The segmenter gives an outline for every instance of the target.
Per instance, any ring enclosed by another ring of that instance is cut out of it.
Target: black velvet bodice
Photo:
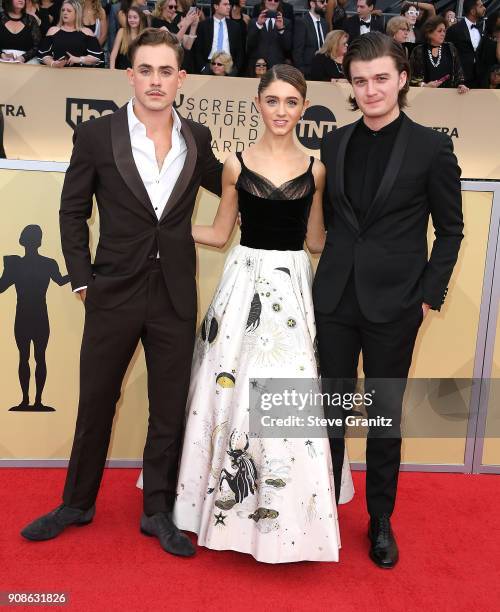
[[[307,170],[303,174],[277,186],[261,175],[251,170],[245,166],[241,153],[236,153],[241,165],[241,170],[237,183],[239,209],[241,216],[241,245],[251,248],[270,250],[302,250],[306,234],[309,213],[315,189],[314,177],[312,172],[313,156]]]

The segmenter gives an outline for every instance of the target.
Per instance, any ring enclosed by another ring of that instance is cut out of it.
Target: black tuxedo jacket
[[[340,300],[350,275],[354,271],[355,284],[360,306],[365,317],[376,324],[394,321],[402,317],[413,307],[425,302],[438,311],[444,301],[449,280],[456,261],[463,234],[463,222],[461,200],[460,171],[450,138],[444,134],[422,126],[404,116],[387,166],[375,198],[360,223],[344,191],[344,164],[347,146],[357,123],[350,124],[330,133],[322,139],[321,158],[326,167],[327,177],[324,206],[327,223],[327,241],[318,266],[313,288],[315,310],[325,314],[332,314]],[[427,233],[430,214],[435,231],[435,239],[428,258]]]
[[[355,15],[348,18],[345,22],[344,27],[345,31],[349,34],[349,43],[360,36],[360,20],[359,16]],[[383,20],[380,16],[376,15],[371,15],[371,24],[370,31],[373,32],[377,31],[384,33],[384,24]]]
[[[213,45],[214,29],[214,19],[211,17],[200,22],[197,31],[197,36],[194,46],[194,52],[197,72],[203,73],[207,70],[208,58]],[[244,66],[245,59],[240,27],[236,22],[226,19],[226,25],[228,30],[228,34],[230,51],[233,61],[233,71],[235,77],[239,74]]]
[[[195,317],[197,309],[195,248],[191,232],[191,218],[199,185],[220,195],[222,166],[212,153],[210,131],[200,124],[181,118],[181,131],[187,146],[187,158],[160,220],[158,220],[133,158],[129,132],[126,105],[112,114],[80,124],[75,130],[73,151],[64,182],[61,199],[60,220],[62,248],[73,289],[87,285],[87,301],[105,309],[112,308],[124,302],[139,289],[159,251],[161,267],[170,298],[179,317],[186,320]],[[89,233],[87,221],[92,215],[94,194],[99,212],[99,239],[93,264],[89,248]]]
[[[316,23],[311,17],[308,12],[303,18],[298,18],[295,20],[293,36],[293,61],[295,66],[304,73],[307,79],[310,75],[311,64],[315,54],[318,49],[318,38],[317,34]],[[320,25],[323,35],[323,40],[325,39],[328,32],[326,20],[321,17]]]
[[[469,87],[478,87],[480,75],[479,72],[479,64],[478,59],[482,44],[482,39],[476,50],[474,50],[467,25],[464,19],[450,27],[446,33],[446,40],[453,43],[457,49],[464,74],[465,80],[465,84]]]
[[[269,31],[264,27],[259,29],[256,24],[256,19],[251,20],[248,27],[247,44],[247,49],[248,63],[250,67],[254,64],[257,59],[262,58],[266,59],[269,69],[276,64],[284,63],[287,56],[291,51],[292,47],[292,22],[285,18],[284,19],[285,28],[282,34],[275,27]]]

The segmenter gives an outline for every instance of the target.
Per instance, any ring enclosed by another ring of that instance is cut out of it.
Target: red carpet
[[[67,591],[71,602],[62,609],[93,611],[228,610],[235,612],[244,610],[269,611],[294,610],[380,611],[498,611],[500,606],[500,478],[492,475],[423,474],[401,473],[397,511],[393,521],[401,552],[400,564],[392,571],[379,570],[367,557],[366,518],[364,500],[364,474],[354,474],[358,492],[354,501],[339,510],[343,547],[339,564],[303,563],[273,566],[256,562],[249,556],[231,552],[218,552],[199,549],[196,557],[188,560],[175,558],[163,552],[155,539],[143,537],[138,530],[142,495],[134,486],[139,471],[134,469],[108,469],[104,478],[94,522],[85,528],[70,528],[58,539],[43,543],[26,542],[19,534],[20,528],[38,515],[58,505],[65,472],[59,469],[0,469],[1,512],[3,517],[0,535],[0,591]]]

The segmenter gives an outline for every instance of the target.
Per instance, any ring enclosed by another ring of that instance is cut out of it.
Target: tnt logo
[[[118,108],[114,101],[110,100],[80,99],[67,98],[66,107],[66,121],[68,125],[74,129],[79,124],[85,121],[103,116],[115,112]]]
[[[321,139],[329,132],[336,128],[336,119],[331,110],[324,106],[311,106],[305,111],[303,119],[300,120],[296,127],[296,134],[299,141],[305,148],[313,150],[320,148]]]

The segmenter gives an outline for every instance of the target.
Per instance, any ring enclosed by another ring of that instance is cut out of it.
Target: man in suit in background
[[[293,39],[293,58],[294,64],[298,69],[302,71],[306,78],[309,78],[310,68],[312,60],[316,52],[322,47],[328,30],[325,18],[326,6],[326,0],[308,0],[309,12],[302,17],[295,20]]]
[[[357,15],[347,19],[345,23],[345,30],[349,35],[349,42],[351,42],[357,38],[370,32],[384,32],[384,25],[382,17],[372,14],[375,8],[376,0],[357,0]]]
[[[194,46],[194,52],[197,71],[201,74],[209,74],[209,61],[214,53],[218,51],[223,51],[231,55],[233,62],[233,75],[237,76],[241,71],[244,65],[244,51],[241,36],[241,30],[237,23],[229,19],[231,5],[229,0],[211,0],[212,17],[201,21],[198,26],[197,37]]]
[[[195,249],[191,233],[191,218],[199,185],[221,194],[221,166],[212,153],[210,132],[206,127],[178,116],[172,105],[186,75],[181,69],[183,51],[175,36],[163,30],[145,29],[133,42],[128,52],[133,66],[127,72],[135,97],[115,113],[80,124],[74,133],[74,148],[62,191],[60,215],[62,247],[73,290],[79,293],[86,309],[80,360],[80,397],[75,435],[61,506],[27,526],[21,534],[28,539],[38,541],[55,538],[70,525],[84,525],[92,522],[123,378],[140,340],[144,348],[148,376],[149,424],[143,459],[144,477],[144,512],[141,518],[141,531],[159,538],[163,550],[183,557],[195,554],[192,542],[173,525],[172,514],[195,334],[197,302]],[[100,234],[95,259],[92,264],[87,221],[92,215],[94,194],[100,214]]]
[[[283,13],[280,9],[280,4],[279,0],[265,0],[265,7],[256,19],[251,20],[248,27],[247,44],[247,49],[248,65],[251,66],[255,65],[255,61],[260,58],[266,58],[269,69],[276,64],[283,63],[292,49],[292,22],[284,17]]]
[[[361,120],[329,133],[322,141],[321,156],[327,172],[324,206],[328,234],[313,285],[320,368],[325,392],[353,394],[356,382],[359,356],[362,352],[366,391],[372,397],[365,404],[369,419],[391,419],[390,427],[370,427],[367,438],[366,461],[366,497],[369,516],[370,558],[381,568],[392,568],[398,562],[398,550],[390,522],[395,503],[400,462],[402,402],[416,338],[421,324],[430,309],[439,310],[444,302],[450,277],[457,259],[463,232],[460,173],[450,137],[411,121],[401,110],[405,106],[409,83],[409,63],[403,48],[391,38],[379,33],[371,33],[358,38],[349,48],[343,62],[345,74],[353,89],[352,108],[362,110]],[[338,501],[344,455],[344,426],[330,430],[336,497]],[[428,258],[427,237],[430,214],[435,231],[435,238]],[[330,416],[343,420],[347,412],[341,408],[331,408]]]
[[[448,28],[446,35],[446,40],[453,43],[457,49],[465,78],[465,85],[470,88],[479,88],[481,78],[479,56],[482,42],[484,23],[480,21],[485,15],[486,9],[481,0],[464,0],[463,9],[465,18]]]

